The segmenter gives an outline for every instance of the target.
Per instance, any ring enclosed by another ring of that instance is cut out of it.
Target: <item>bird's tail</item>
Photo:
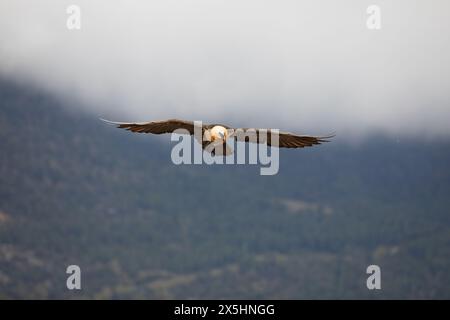
[[[228,156],[233,154],[233,150],[229,147],[227,143],[223,143],[222,146],[219,146],[216,151],[215,155],[224,156]]]

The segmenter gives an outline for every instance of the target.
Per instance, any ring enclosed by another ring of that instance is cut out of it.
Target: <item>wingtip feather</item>
[[[119,125],[123,123],[111,121],[103,118],[100,118],[98,119],[106,123],[113,125]]]

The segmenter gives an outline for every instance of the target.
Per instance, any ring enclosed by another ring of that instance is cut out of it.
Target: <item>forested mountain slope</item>
[[[450,298],[450,169],[450,140],[425,141],[414,137],[399,140],[376,134],[357,146],[348,144],[338,135],[332,143],[304,150],[282,150],[279,175],[259,176],[259,166],[242,166],[173,165],[170,159],[170,137],[142,136],[118,130],[99,121],[96,115],[74,111],[60,101],[35,89],[1,80],[0,85],[0,298],[344,298]],[[82,291],[69,291],[66,287],[66,266],[76,264],[82,268]],[[382,290],[369,291],[366,287],[366,267],[376,263],[382,268]]]

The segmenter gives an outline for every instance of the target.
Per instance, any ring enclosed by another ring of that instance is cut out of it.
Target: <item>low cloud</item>
[[[220,122],[249,126],[269,126],[298,132],[325,133],[332,131],[360,134],[376,130],[398,134],[446,135],[450,133],[448,122],[450,118],[450,51],[448,38],[450,29],[450,1],[376,1],[381,10],[381,30],[369,30],[366,25],[368,6],[375,3],[356,0],[333,1],[329,0],[307,1],[290,0],[276,1],[243,0],[239,1],[199,0],[179,1],[80,1],[40,0],[39,4],[21,0],[3,0],[0,4],[0,72],[1,76],[29,81],[64,97],[77,100],[96,115],[117,120],[146,120],[178,117],[187,119]],[[66,8],[73,3],[81,8],[81,30],[68,30]]]

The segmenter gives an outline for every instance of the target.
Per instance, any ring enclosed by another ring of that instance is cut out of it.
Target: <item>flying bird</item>
[[[177,133],[194,135],[197,141],[201,144],[203,149],[214,155],[228,155],[232,154],[232,150],[226,144],[227,139],[233,138],[237,141],[259,143],[266,143],[266,145],[287,148],[302,148],[320,144],[324,142],[328,142],[334,135],[320,137],[300,135],[287,132],[279,132],[278,130],[270,129],[238,128],[232,128],[226,125],[220,124],[198,124],[199,122],[188,121],[175,119],[137,123],[113,122],[102,118],[101,120],[121,128],[137,133],[150,133],[154,134]],[[202,134],[197,136],[196,131]],[[185,130],[177,131],[181,129]]]

